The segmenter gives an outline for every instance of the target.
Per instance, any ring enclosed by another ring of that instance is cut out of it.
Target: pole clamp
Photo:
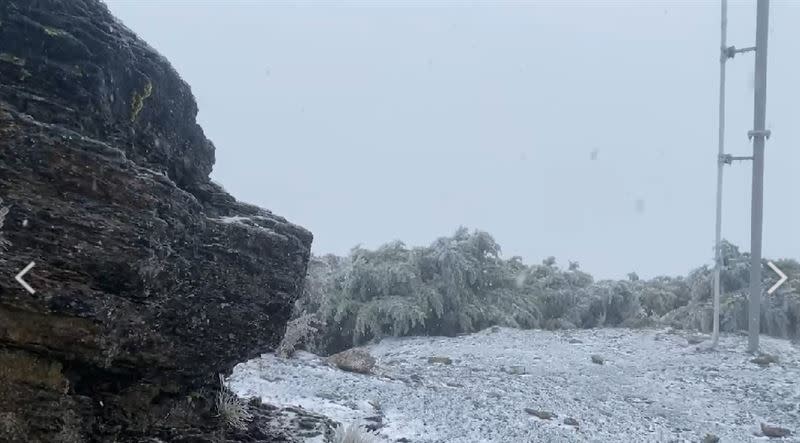
[[[735,46],[730,46],[728,47],[722,48],[722,53],[723,59],[731,59],[735,58],[736,50]]]
[[[755,46],[742,48],[738,49],[734,46],[729,46],[731,47],[722,48],[723,58],[727,58],[731,59],[735,57],[736,54],[740,53],[753,52],[757,49]]]
[[[726,164],[731,165],[735,161],[742,161],[751,160],[754,158],[751,156],[734,156],[730,154],[722,154],[718,157],[720,164]]]
[[[764,137],[769,140],[771,133],[771,131],[767,129],[763,129],[765,130],[752,130],[748,131],[747,136],[748,134],[748,139],[751,140],[755,137]]]

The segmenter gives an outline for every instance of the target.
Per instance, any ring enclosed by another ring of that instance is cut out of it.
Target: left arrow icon
[[[21,271],[15,276],[15,280],[19,283],[31,294],[35,294],[35,290],[25,281],[23,280],[23,276],[28,272],[35,266],[35,262],[31,262]]]

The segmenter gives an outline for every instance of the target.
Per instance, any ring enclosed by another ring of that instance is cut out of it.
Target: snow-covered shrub
[[[422,335],[452,335],[477,331],[495,325],[519,328],[548,328],[639,327],[662,323],[684,328],[707,330],[711,327],[712,268],[707,265],[695,269],[687,277],[658,277],[648,280],[636,278],[595,282],[591,275],[582,271],[576,262],[570,262],[568,269],[561,269],[552,256],[541,263],[527,266],[520,257],[500,258],[500,247],[488,233],[460,228],[451,236],[437,239],[430,246],[409,248],[399,241],[391,242],[372,251],[356,246],[347,257],[324,256],[311,258],[303,296],[299,300],[279,352],[288,353],[303,342],[308,350],[323,354],[331,354],[386,336]],[[724,292],[721,325],[723,331],[746,329],[746,300],[737,295],[749,287],[749,256],[725,241],[722,246],[725,265],[721,275]],[[783,288],[779,297],[764,300],[762,327],[766,333],[781,336],[797,337],[800,323],[800,276]],[[787,261],[780,264],[791,275],[800,275],[800,263]],[[765,279],[775,277],[765,271]]]
[[[676,327],[710,332],[713,326],[713,268],[707,265],[695,269],[689,273],[686,279],[669,279],[662,277],[660,281],[650,283],[643,291],[641,299],[644,307],[660,315],[661,302],[669,300],[663,296],[674,294],[677,298],[671,310],[662,315],[662,322]],[[748,330],[750,255],[739,251],[737,247],[723,240],[722,247],[723,265],[720,275],[721,290],[720,311],[720,330],[724,332]],[[776,293],[762,296],[760,325],[762,333],[779,337],[800,338],[800,265],[794,260],[785,260],[772,261],[789,276],[789,281]],[[762,288],[766,289],[774,283],[775,275],[770,271],[764,271],[762,275]],[[662,297],[657,304],[651,299],[652,291],[660,292]],[[761,266],[766,270],[768,260],[764,259]]]
[[[541,327],[543,317],[536,294],[516,291],[510,287],[494,290],[487,294],[486,301],[481,318],[478,324],[478,330],[486,327],[495,325],[526,329]]]
[[[288,322],[283,337],[276,350],[276,354],[282,357],[287,358],[291,357],[299,345],[312,342],[324,324],[318,321],[315,314],[310,314],[306,313]]]
[[[340,424],[336,429],[331,443],[376,443],[379,441],[376,435],[362,427],[360,427],[352,423],[346,427]]]
[[[580,270],[577,263],[571,263],[568,270],[561,270],[551,256],[540,265],[526,266],[518,256],[507,260],[500,258],[500,247],[488,233],[460,228],[454,235],[437,239],[428,247],[408,248],[401,242],[389,243],[373,251],[355,247],[346,259],[315,259],[310,263],[306,292],[294,316],[296,321],[313,312],[325,325],[317,347],[325,353],[333,353],[383,336],[422,335],[452,335],[477,331],[493,325],[523,328],[566,328],[602,326],[606,324],[619,325],[629,316],[641,319],[637,296],[624,285],[613,291],[608,282],[595,284],[591,275]],[[287,331],[285,345],[294,342],[296,331],[293,324]]]
[[[783,338],[800,338],[800,294],[787,291],[778,291],[771,295],[762,297],[761,304],[760,329],[762,333]],[[721,304],[721,330],[727,332],[748,329],[749,294],[745,291],[727,296]]]
[[[647,315],[639,300],[642,283],[638,281],[600,281],[587,287],[568,291],[572,295],[565,300],[563,308],[568,312],[558,316],[579,327],[588,328],[608,326],[618,326],[639,327],[646,323]]]
[[[570,308],[566,316],[575,324],[582,328],[590,328],[601,327],[605,325],[607,304],[605,296],[597,291],[597,287],[603,283],[602,282],[576,291],[574,303]]]
[[[577,302],[577,292],[568,290],[552,290],[545,291],[539,296],[538,300],[542,315],[545,320],[564,318],[573,308]]]
[[[640,303],[646,315],[650,317],[659,318],[665,314],[681,306],[688,304],[691,298],[690,289],[684,278],[680,277],[675,278],[662,276],[646,281],[640,281],[634,282],[634,291],[638,294]]]
[[[707,264],[691,271],[687,277],[687,281],[690,288],[691,302],[696,303],[706,301],[711,298],[713,293],[712,278],[712,269]]]
[[[568,272],[564,273],[565,278],[568,286],[572,288],[582,288],[590,286],[594,281],[593,277],[591,275],[576,268],[577,269],[572,269]]]
[[[287,324],[283,338],[276,352],[280,355],[288,357],[292,355],[296,349],[301,347],[311,352],[324,353],[328,345],[327,340],[332,336],[331,329],[326,328],[325,322],[321,315],[324,306],[328,306],[334,303],[331,299],[338,292],[337,288],[341,286],[344,258],[330,254],[323,256],[312,256],[308,264],[307,273],[301,295],[294,305],[291,319]]]
[[[499,322],[514,325],[535,323],[537,314],[529,299],[521,304],[528,306],[520,312],[510,311],[514,304],[502,290],[513,281],[499,255],[499,247],[489,235],[479,231],[471,232],[460,228],[453,236],[438,239],[430,247],[408,249],[402,242],[392,242],[373,251],[354,247],[339,275],[338,284],[332,286],[320,309],[320,317],[328,324],[337,326],[329,329],[335,337],[329,340],[328,351],[334,351],[386,335],[437,334],[449,335],[472,331]],[[493,301],[506,306],[508,311],[499,311]]]
[[[783,338],[800,338],[800,265],[795,260],[774,260],[775,264],[786,273],[789,279],[779,290],[770,295],[764,294],[761,301],[760,329],[762,333]],[[736,290],[731,290],[723,285],[723,290],[720,302],[720,330],[724,332],[748,330],[749,290],[749,262],[743,261],[736,265],[733,270],[727,269],[720,275],[727,276],[728,283]],[[679,328],[700,330],[704,332],[710,332],[713,325],[713,304],[709,296],[697,300],[693,298],[689,304],[669,312],[662,317],[663,322]],[[774,283],[775,276],[768,272],[764,272],[762,288],[766,289]],[[698,279],[695,270],[691,278]],[[710,280],[711,276],[710,270],[705,277]]]
[[[720,275],[720,282],[723,293],[731,293],[747,289],[749,285],[750,254],[746,253],[740,253],[739,248],[724,240],[721,244],[723,263]],[[704,302],[713,298],[713,266],[704,265],[691,271],[686,279],[690,289],[690,298],[693,303]]]
[[[636,290],[636,286],[628,282],[618,282],[610,283],[604,288],[607,292],[606,319],[605,326],[625,326],[627,320],[640,319],[642,310],[639,299],[639,295]]]

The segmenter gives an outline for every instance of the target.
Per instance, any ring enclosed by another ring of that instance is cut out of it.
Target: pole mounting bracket
[[[751,156],[734,156],[730,154],[721,154],[719,157],[719,162],[722,164],[726,164],[731,165],[735,161],[740,161],[751,160],[754,158]]]
[[[733,59],[737,53],[741,53],[757,51],[755,46],[742,48],[738,49],[734,46],[730,46],[722,49],[724,59],[725,58]]]
[[[748,134],[748,139],[751,140],[755,137],[764,137],[769,140],[771,133],[771,131],[767,129],[763,129],[765,130],[752,130],[748,131],[747,136]]]

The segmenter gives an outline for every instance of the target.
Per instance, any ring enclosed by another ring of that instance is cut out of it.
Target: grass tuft
[[[364,428],[352,423],[346,427],[340,424],[337,428],[334,435],[333,443],[377,443],[378,441],[376,434],[370,432]]]
[[[220,374],[220,388],[217,394],[216,407],[218,415],[226,425],[241,430],[246,429],[248,424],[253,419],[252,415],[244,401],[225,386],[223,377]]]

